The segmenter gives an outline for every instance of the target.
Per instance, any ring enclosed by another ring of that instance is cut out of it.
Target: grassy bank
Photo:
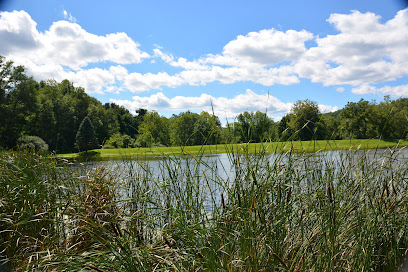
[[[267,153],[285,152],[290,150],[294,152],[310,152],[334,150],[365,149],[378,149],[408,146],[408,140],[380,140],[366,139],[358,140],[336,140],[329,141],[325,140],[311,141],[272,142],[262,143],[219,145],[194,146],[178,147],[163,147],[141,148],[100,149],[91,150],[91,151],[79,153],[59,154],[56,157],[70,159],[88,157],[98,159],[120,159],[124,157],[135,157],[148,159],[154,157],[159,157],[172,155],[197,154],[214,154],[227,153],[231,151],[242,153],[246,152],[255,153],[261,150]]]
[[[167,157],[156,172],[150,170],[147,161],[122,160],[117,167],[107,168],[103,166],[88,168],[29,153],[2,153],[0,160],[0,260],[13,271],[395,271],[408,249],[408,178],[407,159],[402,158],[400,149],[385,152],[367,151],[352,151],[322,155],[302,153],[282,152],[270,157],[265,156],[268,146],[260,146],[255,155],[246,156],[229,150],[230,170],[219,163],[213,164],[198,156],[185,158]]]

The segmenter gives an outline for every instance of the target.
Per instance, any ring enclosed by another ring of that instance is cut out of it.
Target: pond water
[[[248,186],[248,181],[257,182],[273,179],[298,180],[290,186],[297,186],[306,190],[308,185],[316,180],[331,180],[336,184],[348,179],[359,175],[375,175],[375,173],[383,173],[385,178],[396,169],[407,177],[408,148],[396,149],[346,151],[342,150],[313,153],[292,154],[288,153],[276,154],[251,155],[247,157],[243,155],[229,154],[203,155],[199,157],[187,156],[176,156],[154,160],[122,160],[87,162],[81,164],[81,169],[86,171],[98,167],[104,167],[125,184],[121,193],[122,199],[139,197],[140,193],[157,190],[156,195],[171,194],[175,199],[185,197],[185,192],[191,192],[194,198],[205,202],[206,210],[211,210],[214,203],[219,204],[222,197],[227,197],[228,193],[237,182],[241,182],[243,187]],[[371,180],[377,177],[372,176]]]
[[[196,171],[197,166],[203,173],[212,173],[223,179],[233,179],[238,166],[243,167],[254,166],[259,167],[278,163],[282,164],[286,163],[290,160],[296,159],[298,162],[303,160],[313,161],[325,168],[329,162],[334,165],[340,162],[343,164],[347,161],[364,158],[368,163],[382,164],[391,163],[394,165],[400,164],[408,160],[408,148],[402,148],[400,149],[357,150],[355,151],[342,150],[328,151],[313,153],[291,154],[287,153],[281,154],[264,154],[260,156],[254,155],[247,157],[241,154],[225,154],[203,155],[199,157],[187,156],[174,156],[167,158],[160,157],[156,159],[142,160],[128,160],[92,161],[81,163],[81,165],[88,169],[102,166],[122,173],[126,173],[130,171],[144,172],[150,175],[167,177],[169,168],[183,170],[193,167]]]

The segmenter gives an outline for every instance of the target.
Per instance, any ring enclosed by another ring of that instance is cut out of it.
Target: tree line
[[[100,147],[110,148],[194,145],[273,141],[327,139],[360,139],[381,137],[387,139],[399,139],[407,137],[408,117],[408,98],[402,98],[391,100],[387,95],[382,102],[361,100],[357,102],[350,102],[342,109],[333,113],[322,114],[314,101],[305,100],[296,102],[289,113],[277,123],[263,112],[243,112],[236,117],[235,121],[222,126],[218,117],[208,112],[195,113],[188,111],[167,118],[147,109],[138,109],[134,115],[123,107],[113,103],[102,103],[86,94],[82,87],[75,87],[67,79],[60,82],[50,80],[37,82],[26,74],[25,67],[15,65],[0,55],[0,146],[4,148],[13,148],[19,145],[28,145],[36,140],[50,150],[60,152],[70,152]]]

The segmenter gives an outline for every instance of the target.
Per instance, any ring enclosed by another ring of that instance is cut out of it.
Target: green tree
[[[330,116],[326,116],[326,114],[324,114],[321,119],[322,119],[322,122],[319,122],[319,124],[323,124],[325,133],[323,138],[326,139],[330,140],[334,140],[341,139],[341,135],[339,127],[340,125],[339,119],[334,118],[336,117]]]
[[[187,112],[183,112],[178,115],[173,115],[171,122],[172,128],[171,133],[172,145],[183,146],[193,145],[197,144],[195,136],[195,123],[199,120],[200,116],[199,114],[188,111]]]
[[[194,141],[192,144],[196,145],[211,144],[215,144],[220,142],[221,135],[220,134],[221,123],[217,117],[208,113],[203,111],[200,115],[198,119],[194,124]]]
[[[153,145],[162,145],[169,146],[170,144],[169,127],[169,123],[166,117],[161,117],[158,113],[153,111],[151,113],[150,111],[144,115],[144,121],[140,124],[139,129],[139,134],[137,140],[136,138],[136,143],[140,146],[145,147],[149,147]]]
[[[238,128],[239,127],[239,123],[237,122],[233,122],[235,123],[227,123],[227,125],[225,127],[221,128],[221,135],[222,143],[228,144],[235,143],[239,143],[240,141],[240,136],[241,134]]]
[[[294,128],[297,132],[297,137],[302,140],[311,140],[312,138],[316,138],[316,132],[315,128],[323,129],[323,126],[316,126],[320,119],[320,112],[318,106],[315,102],[308,100],[299,100],[292,106],[291,112],[293,115],[293,120]],[[320,135],[325,134],[321,131],[319,131]]]
[[[239,114],[237,118],[238,122],[238,126],[235,128],[239,130],[240,136],[240,142],[249,142],[254,139],[252,139],[253,132],[252,125],[252,118],[251,113],[250,113],[246,111],[243,113]]]
[[[375,102],[371,103],[362,99],[358,102],[349,102],[342,110],[340,114],[340,124],[341,134],[343,139],[353,138],[360,139],[372,138],[380,136],[378,130],[378,125],[376,124],[379,119],[374,109]]]
[[[245,111],[244,113],[239,114],[237,118],[238,120],[238,128],[240,132],[241,142],[261,142],[271,138],[273,133],[273,120],[268,117],[267,114],[259,111],[253,112],[249,112]]]
[[[0,144],[6,147],[15,147],[17,140],[21,135],[30,134],[33,122],[31,122],[37,108],[37,99],[38,83],[31,77],[26,76],[25,72],[25,68],[21,66],[13,67],[12,62],[8,62],[4,63],[4,58],[0,58],[0,118],[1,122],[0,127]]]
[[[128,135],[121,135],[121,134],[117,132],[118,133],[113,134],[105,143],[103,147],[106,148],[125,148],[134,147],[135,145],[135,139],[132,138]]]
[[[293,126],[291,121],[293,118],[293,114],[288,114],[284,116],[283,116],[281,120],[279,122],[277,126],[277,138],[281,141],[285,141],[291,138],[294,132]]]
[[[76,135],[76,145],[80,151],[86,151],[86,153],[89,149],[93,149],[97,147],[97,139],[95,135],[94,127],[93,127],[92,123],[88,117],[85,117],[81,123],[79,127],[78,131]]]
[[[378,136],[380,135],[386,139],[402,139],[407,137],[408,123],[408,98],[400,98],[392,102],[387,95],[382,102],[376,106],[374,110],[377,117],[378,131]]]

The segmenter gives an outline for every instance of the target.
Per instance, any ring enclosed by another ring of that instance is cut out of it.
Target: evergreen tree
[[[87,115],[83,120],[80,125],[78,131],[76,135],[76,145],[80,151],[86,151],[86,153],[89,149],[93,149],[97,147],[97,139],[95,135],[95,131],[91,121],[90,120]]]

